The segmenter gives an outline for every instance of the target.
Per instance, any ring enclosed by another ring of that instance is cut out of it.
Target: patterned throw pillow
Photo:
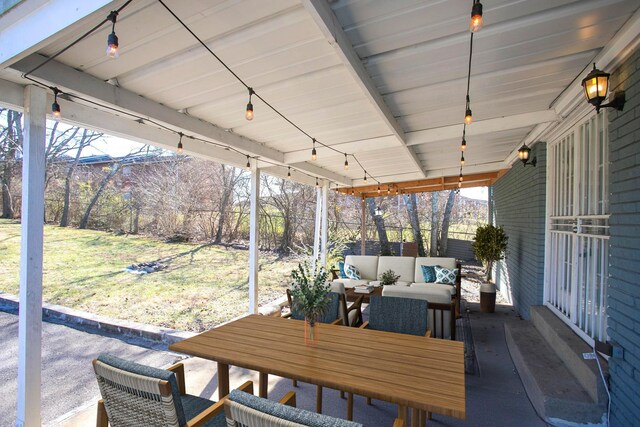
[[[458,269],[447,269],[442,267],[436,266],[435,268],[436,278],[437,283],[456,285],[456,280]]]
[[[339,261],[338,264],[338,271],[339,269],[338,276],[339,278],[343,279],[347,278],[345,271],[345,265],[344,261]]]
[[[344,269],[346,277],[350,279],[358,280],[361,278],[359,270],[354,266],[350,264],[345,264]]]
[[[423,278],[426,283],[431,283],[436,282],[436,279],[435,266],[433,266],[421,265],[422,272]]]

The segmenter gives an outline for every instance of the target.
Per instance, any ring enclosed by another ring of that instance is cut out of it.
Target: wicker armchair
[[[245,426],[262,427],[301,427],[305,426],[318,427],[362,427],[362,424],[340,419],[295,408],[295,394],[290,392],[278,403],[265,399],[257,397],[245,392],[233,390],[224,402],[224,408],[228,427],[241,427]],[[399,419],[394,422],[394,427],[403,427],[404,423]]]
[[[111,355],[103,354],[92,362],[102,397],[98,404],[96,427],[132,427],[136,426],[155,427],[226,427],[222,401],[216,402],[185,393],[184,365],[180,363],[173,365],[167,370],[150,367],[127,361]],[[240,388],[252,392],[252,382],[247,382]]]

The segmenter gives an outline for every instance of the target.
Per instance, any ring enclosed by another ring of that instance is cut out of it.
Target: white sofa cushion
[[[414,283],[424,283],[424,279],[422,271],[422,265],[433,266],[437,265],[445,268],[452,269],[456,268],[456,258],[438,257],[415,257],[414,279]]]
[[[456,294],[456,287],[452,285],[435,283],[427,283],[421,282],[423,283],[414,283],[410,285],[410,287],[414,288],[425,288],[440,289],[444,291],[449,292],[450,295],[455,296]]]
[[[381,275],[388,270],[392,270],[395,274],[400,276],[397,282],[403,282],[410,283],[414,280],[415,259],[414,257],[380,256],[378,261],[377,272],[377,280],[380,280]]]
[[[402,281],[397,281],[395,285],[393,286],[401,286],[406,287],[410,285],[412,283],[408,282]],[[369,284],[375,287],[377,287],[381,286],[381,281],[377,280],[375,281],[371,281]]]
[[[347,255],[345,258],[345,264],[349,264],[353,265],[357,267],[360,273],[361,280],[371,281],[377,279],[378,256],[354,255]]]
[[[410,298],[426,300],[430,303],[447,304],[451,304],[451,295],[448,290],[434,284],[429,284],[426,286],[412,287],[385,286],[382,291],[382,296]],[[438,338],[451,339],[451,329],[450,324],[452,312],[449,310],[442,310],[443,314],[444,328],[441,328],[440,321],[441,323],[439,310],[435,314],[430,306],[428,317],[428,326],[434,334],[439,335],[439,331],[443,330],[443,336],[435,336]],[[435,326],[434,323],[434,316],[435,318]]]
[[[346,288],[352,288],[356,286],[365,285],[369,284],[370,280],[358,280],[350,279],[346,278],[348,279],[337,279],[331,282],[331,285],[337,284],[341,284]]]

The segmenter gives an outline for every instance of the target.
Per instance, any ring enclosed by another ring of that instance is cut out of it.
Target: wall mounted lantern
[[[530,156],[531,149],[525,144],[518,150],[518,156],[521,161],[522,161],[524,166],[531,165],[535,167],[537,162],[536,156],[535,158],[534,156],[532,160],[529,160]]]
[[[610,74],[597,69],[595,63],[593,65],[593,69],[582,81],[582,85],[587,101],[591,104],[595,106],[598,113],[601,108],[609,107],[614,108],[620,111],[623,109],[626,100],[624,91],[615,92],[613,100],[605,104],[601,104],[606,99],[608,92],[608,83]]]
[[[380,206],[378,206],[375,208],[374,215],[377,216],[382,216],[383,214],[383,212]]]

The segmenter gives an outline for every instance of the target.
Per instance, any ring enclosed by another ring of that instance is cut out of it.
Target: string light
[[[465,161],[464,154],[461,155],[460,164],[463,165],[464,165]]]
[[[367,182],[367,173],[365,169],[364,174],[364,182]]]
[[[387,194],[389,195],[391,191],[391,188],[388,184],[387,186]]]
[[[317,153],[315,145],[316,143],[316,139],[314,138],[312,138],[313,144],[311,159],[312,160],[314,161],[317,160]]]
[[[52,113],[56,121],[59,121],[61,117],[61,110],[60,106],[57,101],[57,97],[59,92],[60,92],[58,88],[53,88],[54,97],[54,101],[52,104]]]
[[[344,157],[345,155],[344,169],[345,171],[349,169],[349,164],[347,155],[345,152]]]
[[[351,195],[354,196],[355,192],[354,188],[352,187],[351,191]]]
[[[181,132],[179,132],[179,141],[177,147],[177,151],[178,153],[182,153],[183,151],[183,146],[182,141],[183,133]]]
[[[317,177],[316,176],[315,183],[316,188],[319,188],[319,182]]]
[[[381,189],[379,184],[378,183],[377,189],[377,193],[379,194],[381,193]]]
[[[287,178],[290,179],[291,179],[291,168],[289,165],[288,170]]]
[[[106,20],[112,21],[112,31],[108,36],[106,52],[107,57],[117,59],[119,56],[119,48],[118,50],[119,45],[118,38],[115,33],[115,26],[118,14],[118,11],[111,11]]]
[[[459,176],[459,181],[460,183],[463,182],[463,176],[462,171]]]
[[[252,101],[252,96],[255,92],[254,91],[251,87],[248,88],[249,94],[249,101],[246,107],[245,114],[245,116],[246,120],[251,121],[254,117],[254,113]]]
[[[460,149],[463,153],[466,149],[466,140],[463,136],[460,148]]]
[[[250,156],[248,155],[246,155],[247,161],[246,166],[247,170],[250,170],[251,168],[250,160]]]
[[[481,29],[483,25],[483,7],[479,0],[475,0],[472,8],[470,24],[470,31],[475,33]]]

